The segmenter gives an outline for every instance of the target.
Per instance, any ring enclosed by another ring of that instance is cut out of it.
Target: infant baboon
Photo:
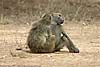
[[[45,53],[54,52],[55,46],[55,38],[54,34],[53,36],[50,28],[51,22],[51,18],[50,14],[45,14],[41,19],[41,20],[34,24],[31,29],[28,36],[27,40],[27,44],[29,47],[31,51],[31,52],[36,53]]]
[[[62,28],[62,27],[61,23],[62,25],[64,21],[64,19],[60,13],[53,13],[51,17],[52,24],[51,25],[51,29],[53,34],[55,35],[56,39],[55,47],[55,51],[61,51],[59,50],[65,46],[69,49],[69,52],[75,53],[79,53],[79,49],[75,47],[75,46],[71,40],[68,36],[64,31]]]

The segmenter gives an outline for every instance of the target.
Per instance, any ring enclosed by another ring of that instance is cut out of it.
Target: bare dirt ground
[[[100,67],[100,25],[96,24],[92,25],[87,25],[85,26],[81,24],[66,24],[68,25],[64,25],[65,32],[66,31],[67,31],[70,37],[78,48],[80,49],[80,53],[69,53],[67,49],[65,48],[60,51],[60,52],[44,54],[36,54],[30,53],[28,49],[25,48],[26,40],[30,26],[26,25],[0,25],[0,65],[13,65],[11,66],[20,65],[27,65],[29,67],[29,66],[38,67]],[[19,47],[23,49],[21,50],[17,50],[15,49]]]

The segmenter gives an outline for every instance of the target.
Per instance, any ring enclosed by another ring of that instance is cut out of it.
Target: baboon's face
[[[63,24],[64,22],[64,17],[63,19],[62,14],[58,13],[53,13],[52,16],[52,21],[56,22],[58,24]]]

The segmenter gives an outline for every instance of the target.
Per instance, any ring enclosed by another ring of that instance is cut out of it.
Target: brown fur
[[[61,23],[62,25],[64,21],[64,19],[60,13],[52,13],[54,14],[49,15],[51,14],[45,14],[40,21],[39,21],[33,25],[29,33],[29,35],[27,41],[29,47],[32,52],[38,53],[42,53],[53,52],[58,51],[64,47],[65,45],[69,50],[69,52],[78,53],[79,53],[79,49],[75,47],[75,46],[71,40],[68,36],[64,31],[62,28],[62,27]]]
[[[42,53],[49,52],[53,52],[55,47],[55,38],[52,34],[50,28],[51,20],[51,16],[49,14],[45,14],[41,19],[41,20],[34,24],[31,29],[28,36],[27,43],[27,44],[32,52],[37,53]]]

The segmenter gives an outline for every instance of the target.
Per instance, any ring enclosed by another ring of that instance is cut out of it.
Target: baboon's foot
[[[60,50],[61,49],[56,49],[55,52],[59,52]]]
[[[79,53],[79,49],[78,48],[75,48],[68,51],[71,53]]]
[[[62,50],[64,46],[65,45],[60,45],[55,48],[55,52],[59,52],[61,48]]]

